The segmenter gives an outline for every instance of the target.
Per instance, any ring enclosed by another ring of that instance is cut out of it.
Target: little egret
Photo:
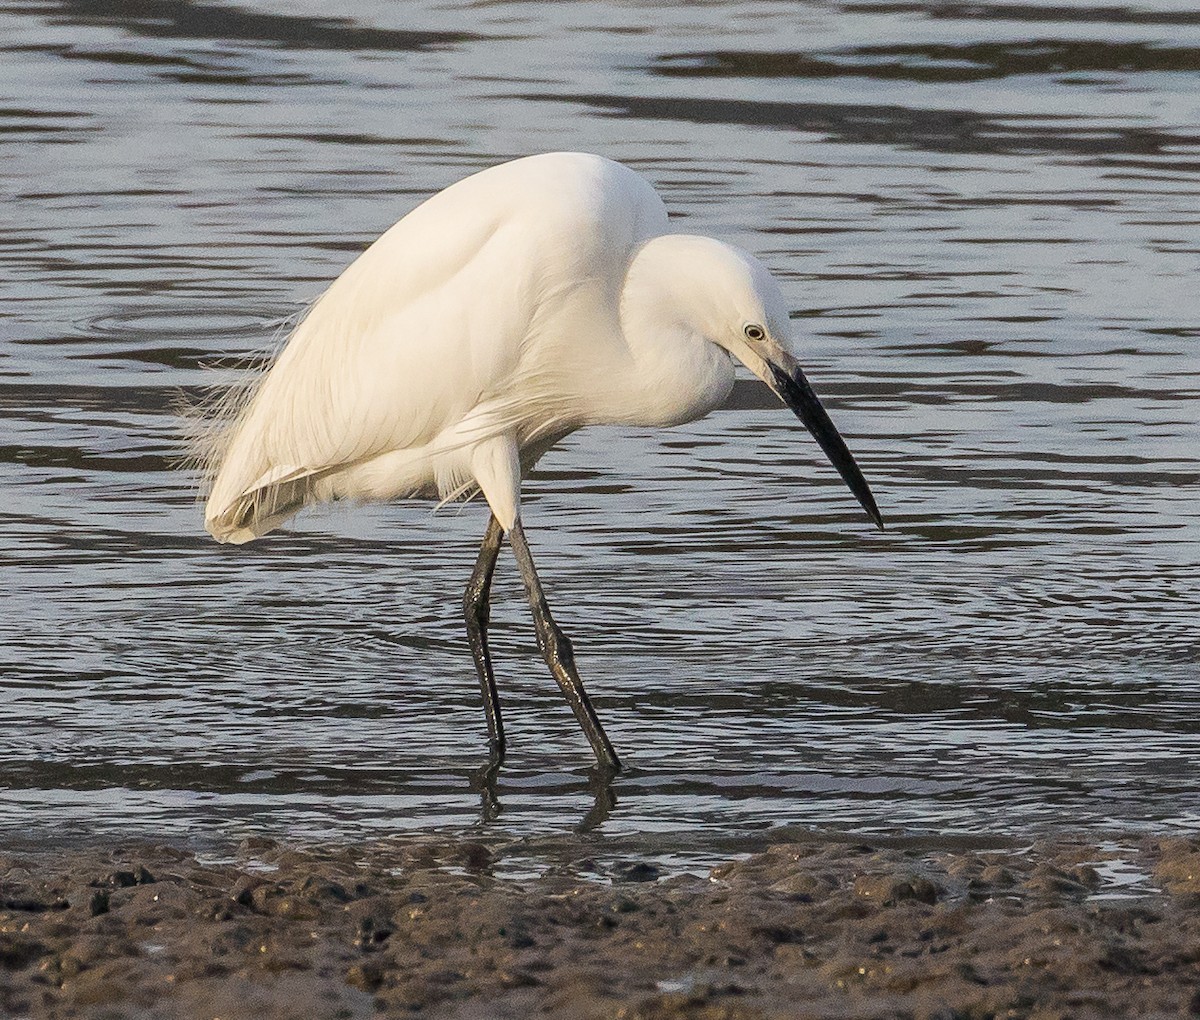
[[[733,387],[735,358],[766,383],[807,427],[873,522],[883,525],[869,486],[797,363],[786,301],[768,271],[746,251],[711,238],[672,233],[663,201],[643,178],[617,162],[590,154],[552,153],[517,159],[471,175],[425,201],[383,234],[337,278],[301,321],[273,363],[213,429],[204,457],[210,481],[204,524],[219,542],[243,543],[263,536],[308,504],[333,500],[385,501],[413,497],[456,499],[482,493],[492,511],[464,600],[467,634],[482,690],[493,761],[502,760],[506,741],[487,639],[490,587],[502,540],[507,535],[532,607],[538,646],[604,769],[616,770],[620,763],[580,681],[569,640],[553,619],[520,521],[521,482],[544,453],[569,434],[587,425],[670,426],[698,419],[721,405]]]

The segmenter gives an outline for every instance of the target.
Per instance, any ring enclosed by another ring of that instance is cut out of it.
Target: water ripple
[[[254,2],[38,0],[0,3],[7,88],[0,123],[11,214],[0,228],[0,525],[5,582],[0,623],[0,698],[7,737],[0,829],[7,840],[138,834],[218,841],[258,831],[320,840],[404,829],[496,827],[532,842],[577,830],[680,863],[738,851],[753,834],[780,827],[1020,838],[1058,827],[1188,829],[1200,819],[1194,764],[1200,745],[1199,324],[1195,308],[1200,17],[1164,0],[1132,6],[913,2],[675,5],[458,3],[424,10],[367,0],[351,18]],[[267,543],[219,548],[204,535],[177,419],[180,403],[254,368],[330,278],[419,198],[480,167],[533,149],[595,149],[631,163],[658,185],[683,229],[718,234],[761,254],[784,284],[807,370],[876,490],[889,530],[876,534],[807,435],[763,385],[740,379],[724,411],[676,431],[585,430],[551,453],[529,483],[525,516],[547,585],[611,735],[629,763],[608,800],[594,790],[585,742],[539,658],[516,574],[506,557],[498,575],[492,634],[512,753],[493,792],[479,778],[487,736],[459,612],[485,516],[478,505],[432,515],[426,507],[330,508],[307,514]]]

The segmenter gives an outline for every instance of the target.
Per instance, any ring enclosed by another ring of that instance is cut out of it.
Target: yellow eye
[[[765,331],[762,326],[752,323],[746,325],[743,331],[745,336],[748,340],[755,341],[762,340],[765,336]]]

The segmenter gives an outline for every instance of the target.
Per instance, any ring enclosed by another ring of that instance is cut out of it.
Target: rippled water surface
[[[536,837],[573,831],[695,859],[726,851],[775,826],[1019,839],[1050,828],[1183,830],[1200,824],[1200,72],[1200,18],[1193,5],[893,2],[304,4],[0,0],[0,248],[1,832],[7,840],[141,834],[213,842],[257,831],[313,840],[440,827]],[[491,803],[474,777],[485,757],[485,729],[459,609],[486,511],[409,505],[314,512],[258,545],[220,548],[205,535],[180,455],[175,395],[237,374],[372,238],[429,193],[497,160],[551,148],[595,150],[633,165],[658,186],[683,229],[719,235],[759,253],[779,276],[806,344],[809,371],[872,483],[890,528],[876,534],[795,420],[747,381],[726,411],[668,433],[598,430],[578,434],[547,457],[528,489],[527,523],[546,580],[604,720],[628,764],[608,798],[589,787],[587,746],[539,659],[511,560],[503,558],[492,630],[512,749]]]

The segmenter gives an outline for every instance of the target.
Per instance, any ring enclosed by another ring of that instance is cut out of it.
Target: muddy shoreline
[[[1200,1015],[1200,840],[1150,839],[1120,853],[1088,841],[1050,840],[1019,850],[864,844],[814,839],[781,844],[705,873],[663,876],[655,864],[629,859],[596,876],[593,861],[573,861],[515,878],[498,849],[463,837],[419,837],[352,846],[297,849],[262,839],[246,841],[230,859],[216,860],[165,846],[0,853],[0,1017],[351,1018],[385,1015],[460,1018],[799,1018],[1172,1017]]]

